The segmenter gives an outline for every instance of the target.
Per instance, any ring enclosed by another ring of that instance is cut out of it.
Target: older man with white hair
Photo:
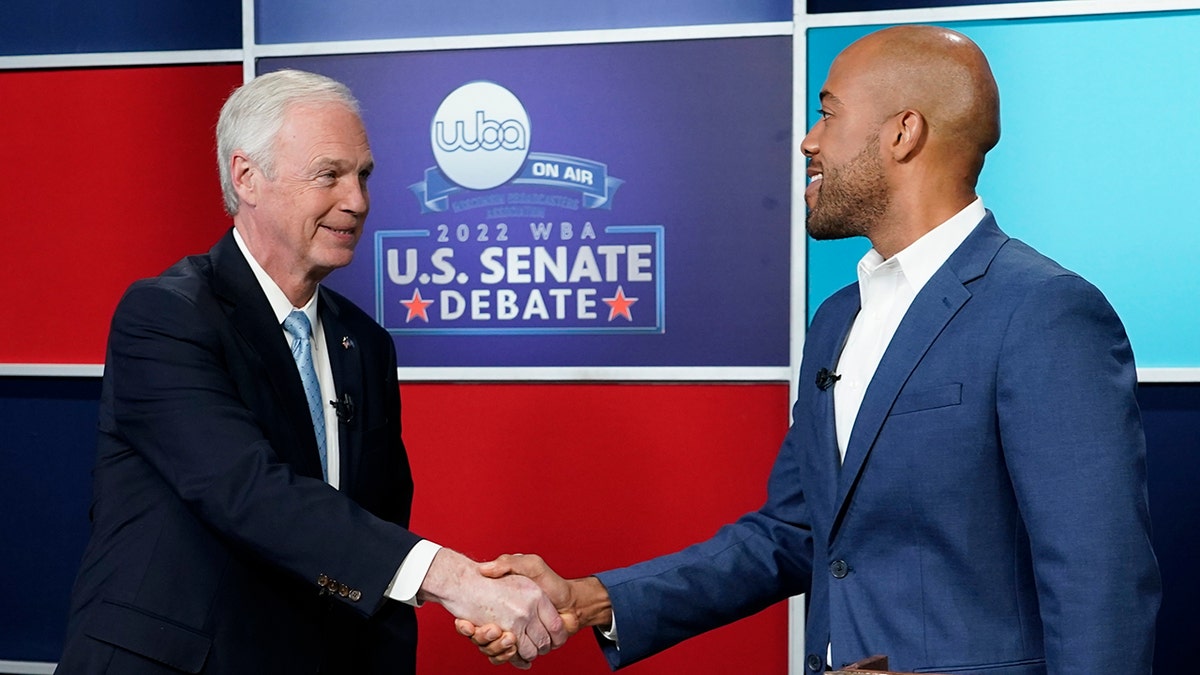
[[[282,70],[255,79],[235,91],[222,109],[217,130],[219,168],[225,203],[234,225],[207,254],[187,257],[157,277],[138,281],[124,295],[113,317],[101,399],[91,536],[74,590],[61,673],[166,673],[415,673],[416,625],[413,607],[423,601],[439,602],[455,616],[504,626],[517,634],[522,657],[531,659],[566,640],[563,621],[537,586],[526,578],[486,579],[473,561],[407,530],[413,485],[401,433],[395,350],[390,336],[358,307],[319,284],[331,271],[351,262],[369,207],[367,182],[374,163],[357,102],[345,86],[321,75]]]

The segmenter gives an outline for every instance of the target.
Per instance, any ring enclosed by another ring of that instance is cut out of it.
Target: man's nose
[[[342,201],[342,210],[359,215],[364,215],[369,209],[369,196],[365,182],[361,180],[348,181],[348,186],[344,193]]]
[[[818,133],[817,125],[814,125],[805,136],[801,143],[801,151],[805,156],[810,158],[816,155],[819,151],[819,144],[817,139]]]

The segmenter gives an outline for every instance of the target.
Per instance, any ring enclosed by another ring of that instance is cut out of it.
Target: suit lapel
[[[837,505],[835,498],[838,493],[838,483],[840,475],[841,460],[837,437],[834,392],[835,386],[817,392],[818,408],[815,418],[818,422],[817,436],[821,452],[820,461],[822,466],[828,465],[833,468],[828,473],[828,479],[826,487],[828,512],[832,513]],[[816,365],[834,370],[844,347],[855,318],[861,309],[857,287],[855,285],[853,306],[844,311],[833,326],[835,340],[829,343],[832,348],[824,360]],[[818,386],[814,383],[800,383],[806,386]]]
[[[264,411],[258,411],[274,449],[281,459],[290,463],[300,474],[318,477],[322,475],[315,436],[302,383],[286,340],[262,289],[234,240],[231,229],[211,250],[214,272],[214,291],[227,305],[227,313],[234,328],[248,347],[248,353],[259,360],[264,378],[270,385],[279,403],[279,415],[271,416]]]
[[[895,400],[932,344],[971,296],[967,284],[983,275],[991,261],[1008,237],[999,230],[990,212],[984,219],[934,275],[916,297],[902,320],[886,350],[868,387],[855,421],[838,481],[836,505],[838,509],[831,536],[836,534],[854,489]]]
[[[901,389],[929,347],[954,315],[971,295],[958,281],[935,281],[939,275],[935,275],[915,299],[899,326],[883,356],[866,392],[853,427],[838,484],[838,503],[843,503],[857,479],[886,417]]]
[[[340,317],[341,309],[336,298],[322,288],[318,305],[336,391],[336,400],[340,403],[338,418],[338,433],[340,473],[340,489],[352,495],[357,468],[362,456],[362,436],[359,423],[360,414],[354,407],[363,405],[363,365],[357,336],[353,335]]]
[[[806,436],[812,439],[811,447],[797,448],[805,455],[804,466],[808,476],[806,497],[824,522],[832,520],[836,505],[835,501],[840,462],[836,433],[834,393],[836,386],[821,389],[816,378],[821,369],[834,370],[850,328],[859,309],[859,297],[857,284],[843,288],[823,302],[806,334],[801,377],[797,384],[798,400],[804,406],[795,410],[793,425],[811,426],[811,431]]]

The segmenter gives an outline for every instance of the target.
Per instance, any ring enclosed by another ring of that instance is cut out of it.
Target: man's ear
[[[263,176],[259,168],[246,154],[239,150],[234,152],[230,160],[231,164],[230,171],[232,183],[241,203],[253,206],[257,203],[258,192],[261,188]]]
[[[894,161],[899,163],[911,160],[924,142],[927,131],[927,122],[922,114],[917,110],[906,109],[892,117],[885,125],[888,132],[888,148]]]

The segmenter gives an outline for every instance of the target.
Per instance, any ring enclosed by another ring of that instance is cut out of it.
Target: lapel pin
[[[341,341],[341,346],[342,344],[343,349],[348,350],[354,348],[354,343],[352,339],[348,336],[344,336]]]

